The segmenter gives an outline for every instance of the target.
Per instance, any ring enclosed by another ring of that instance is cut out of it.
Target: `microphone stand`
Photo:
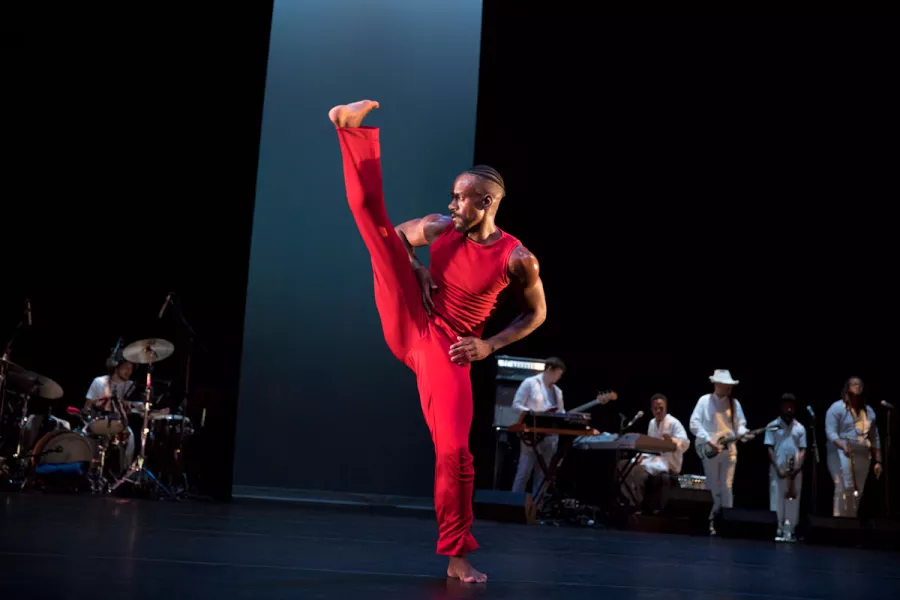
[[[12,348],[17,334],[24,324],[24,319],[17,324],[12,333],[11,337],[6,345],[5,350],[0,361],[0,424],[2,424],[7,401],[6,396],[8,375],[9,361],[12,354]],[[0,444],[4,443],[2,430],[0,430]]]
[[[885,406],[887,415],[885,447],[882,459],[883,463],[884,479],[885,511],[885,516],[890,518],[890,493],[889,476],[891,464],[891,427],[892,415],[891,408]]]
[[[817,443],[816,432],[816,418],[814,414],[811,414],[812,422],[809,428],[811,440],[811,449],[814,456],[811,478],[811,486],[810,505],[809,512],[810,516],[816,516],[817,498],[817,476],[819,468],[820,456]]]
[[[190,380],[190,374],[192,353],[194,344],[197,340],[198,336],[186,318],[182,307],[180,295],[172,294],[173,298],[172,304],[176,309],[181,323],[188,335],[188,346],[185,373],[185,378],[183,396],[180,406],[182,417],[179,424],[179,432],[178,455],[176,463],[176,469],[181,476],[184,486],[184,494],[188,493],[189,486],[187,474],[184,469],[183,456],[184,434],[184,429],[187,416]],[[200,342],[197,343],[204,352],[208,352],[208,349]]]

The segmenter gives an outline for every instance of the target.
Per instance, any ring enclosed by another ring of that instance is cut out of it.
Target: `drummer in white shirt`
[[[523,380],[515,395],[512,407],[518,411],[540,413],[565,413],[562,390],[556,385],[565,372],[565,365],[561,359],[552,357],[545,360],[545,370],[541,373]],[[526,443],[523,439],[520,443],[520,454],[512,491],[524,492],[529,479],[534,473],[533,495],[536,495],[543,482],[544,474],[540,468],[535,468],[537,460],[535,452],[539,453],[544,462],[547,466],[557,451],[558,435],[548,435],[533,445]]]

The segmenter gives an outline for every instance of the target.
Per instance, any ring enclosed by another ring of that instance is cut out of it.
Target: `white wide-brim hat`
[[[740,382],[738,380],[734,380],[731,375],[729,370],[723,369],[716,369],[713,375],[709,378],[711,382],[724,384],[731,385],[736,385]]]

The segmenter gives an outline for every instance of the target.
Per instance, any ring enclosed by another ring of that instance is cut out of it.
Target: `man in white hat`
[[[733,483],[737,460],[737,448],[735,443],[720,444],[721,439],[745,439],[747,433],[746,420],[740,403],[732,397],[733,386],[740,382],[733,379],[729,371],[724,369],[717,369],[709,379],[714,385],[714,392],[700,397],[690,419],[690,429],[695,438],[696,448],[702,459],[707,488],[711,491],[714,500],[710,518],[710,530],[714,535],[713,518],[721,508],[729,508],[733,506]]]

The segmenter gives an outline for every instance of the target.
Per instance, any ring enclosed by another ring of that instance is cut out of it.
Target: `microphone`
[[[806,408],[808,412],[814,420],[816,417],[816,416],[811,406],[808,405]]]
[[[162,306],[161,310],[160,310],[158,318],[160,319],[162,318],[167,307],[169,305],[171,301],[172,293],[170,292],[167,296],[163,305]]]
[[[631,421],[627,424],[625,428],[626,430],[630,428],[635,422],[644,416],[644,412],[642,411],[638,411],[638,412]]]
[[[32,326],[33,322],[32,321],[32,310],[31,306],[30,299],[26,298],[26,308],[27,322],[28,326]]]
[[[894,406],[890,403],[884,400],[883,399],[880,403],[882,407],[883,407],[889,410],[893,410]]]

